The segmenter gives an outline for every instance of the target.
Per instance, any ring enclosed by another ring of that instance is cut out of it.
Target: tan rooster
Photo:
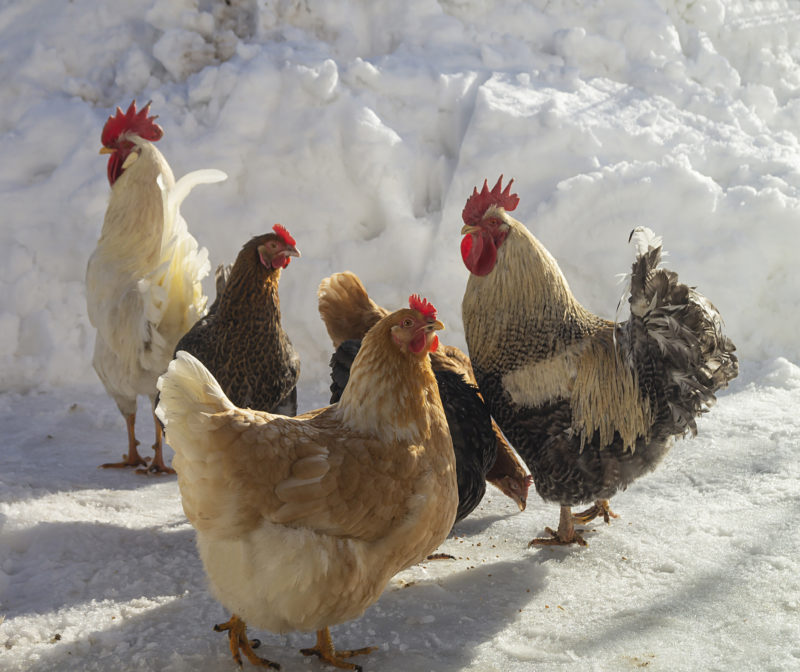
[[[134,427],[138,395],[145,395],[154,400],[158,376],[165,371],[179,338],[205,313],[206,303],[200,283],[209,270],[207,249],[199,249],[179,211],[180,203],[196,184],[223,181],[227,176],[219,170],[202,170],[189,173],[176,183],[169,165],[153,143],[162,137],[163,131],[149,115],[149,103],[138,111],[134,100],[124,114],[120,108],[107,121],[102,132],[102,153],[109,153],[108,172],[111,194],[97,247],[89,259],[86,274],[86,294],[89,320],[97,330],[93,365],[107,392],[115,401],[126,422],[129,448],[122,462],[104,464],[103,467],[146,467],[138,471],[174,473],[163,461],[161,426],[155,421],[154,457],[150,463],[138,453]]]
[[[393,574],[424,559],[445,539],[456,515],[457,497],[453,448],[428,354],[437,342],[436,331],[443,327],[430,303],[412,295],[409,307],[384,316],[366,335],[350,374],[350,382],[339,403],[292,418],[234,407],[202,363],[181,350],[159,382],[160,400],[157,410],[176,455],[174,460],[185,513],[197,532],[197,545],[215,597],[234,613],[231,619],[215,629],[228,631],[233,656],[240,665],[242,652],[255,665],[278,667],[254,653],[246,635],[246,623],[280,633],[293,630],[317,631],[317,646],[301,651],[344,669],[361,669],[344,659],[373,650],[335,651],[328,627],[358,617],[378,598]]]
[[[721,317],[712,304],[694,289],[679,282],[676,273],[660,268],[661,242],[649,229],[638,228],[630,235],[638,247],[630,278],[630,319],[619,324],[593,315],[575,299],[555,259],[522,223],[510,216],[520,199],[502,186],[502,176],[493,189],[475,190],[464,207],[461,252],[470,274],[462,304],[465,334],[476,378],[496,420],[530,468],[539,495],[562,506],[558,531],[548,530],[552,538],[532,540],[531,544],[583,542],[573,523],[612,516],[607,499],[642,475],[654,469],[671,447],[674,436],[697,432],[695,418],[715,402],[715,394],[739,373],[733,343],[723,334]],[[573,517],[570,507],[592,501],[593,507]]]

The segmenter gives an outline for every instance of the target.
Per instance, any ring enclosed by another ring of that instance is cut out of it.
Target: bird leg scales
[[[103,463],[100,468],[123,468],[130,467],[147,466],[147,460],[138,454],[137,447],[139,444],[135,437],[135,421],[136,413],[125,416],[126,425],[128,437],[128,453],[123,456],[123,461],[115,463]]]
[[[585,524],[593,520],[599,516],[602,516],[605,523],[610,524],[610,518],[618,518],[619,516],[610,509],[610,504],[608,500],[600,499],[595,502],[592,506],[584,511],[577,513],[573,515],[573,522],[581,524]]]
[[[325,628],[317,631],[317,641],[315,647],[303,649],[301,649],[301,653],[306,656],[315,655],[325,662],[338,668],[352,670],[358,672],[362,672],[362,667],[341,659],[360,655],[364,655],[376,650],[379,647],[365,647],[360,649],[350,650],[335,650],[332,641],[329,628]]]
[[[557,532],[548,527],[544,529],[552,537],[535,538],[529,542],[528,546],[553,545],[568,545],[574,543],[584,546],[588,545],[581,535],[574,528],[573,516],[571,511],[571,507],[562,505],[561,508],[559,525]]]
[[[144,474],[176,474],[175,470],[167,466],[163,460],[163,443],[162,439],[163,435],[162,427],[157,417],[153,414],[155,430],[155,442],[152,447],[155,453],[149,464],[143,469],[137,469],[137,473]]]
[[[257,640],[248,640],[246,633],[246,623],[233,613],[229,621],[221,624],[214,625],[214,630],[218,632],[228,632],[229,644],[233,657],[238,666],[242,667],[243,663],[241,653],[243,652],[251,664],[260,667],[267,667],[277,670],[281,669],[279,664],[260,657],[253,650],[261,643]]]

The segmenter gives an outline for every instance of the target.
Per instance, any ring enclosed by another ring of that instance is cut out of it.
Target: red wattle
[[[493,238],[487,233],[482,232],[469,234],[462,240],[461,246],[462,258],[469,271],[475,275],[480,276],[485,276],[492,270],[495,264],[497,255],[497,250]]]
[[[439,341],[438,336],[434,334],[431,340],[431,345],[429,349],[429,352],[434,352],[438,349],[439,345]]]
[[[413,337],[409,344],[409,349],[413,354],[418,354],[424,350],[427,344],[426,332],[420,331]]]

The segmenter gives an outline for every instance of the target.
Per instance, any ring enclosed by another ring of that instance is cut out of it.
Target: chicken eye
[[[407,318],[403,320],[402,325],[404,328],[409,328],[413,325],[413,321],[409,318]]]

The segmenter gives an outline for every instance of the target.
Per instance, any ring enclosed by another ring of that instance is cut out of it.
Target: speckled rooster
[[[118,107],[115,115],[108,118],[101,135],[102,153],[110,154],[107,170],[111,193],[100,237],[88,263],[86,275],[86,295],[89,320],[97,330],[93,365],[108,393],[115,401],[126,422],[128,437],[127,451],[121,462],[104,464],[103,467],[146,467],[139,471],[175,473],[163,462],[161,425],[156,422],[153,460],[139,456],[134,429],[138,394],[155,399],[157,379],[167,368],[178,340],[205,311],[207,298],[202,293],[201,280],[209,272],[208,251],[198,246],[179,210],[180,204],[195,185],[225,180],[225,173],[212,169],[195,171],[176,181],[166,160],[153,143],[163,137],[163,130],[149,114],[149,103],[139,111],[134,100],[125,113]]]
[[[734,344],[723,334],[721,317],[713,305],[694,289],[680,282],[674,272],[660,268],[662,242],[648,229],[639,226],[630,235],[637,249],[629,286],[630,319],[616,324],[592,314],[576,300],[555,260],[525,226],[511,216],[520,199],[509,191],[513,180],[502,190],[502,175],[493,189],[475,190],[464,206],[461,253],[470,274],[462,304],[466,340],[475,375],[494,418],[530,468],[539,495],[562,506],[558,531],[546,528],[551,537],[533,540],[530,544],[586,544],[573,525],[613,515],[607,500],[640,476],[654,469],[671,447],[674,437],[697,432],[695,418],[714,404],[715,394],[739,373]],[[573,515],[571,506],[594,503],[587,511]]]

